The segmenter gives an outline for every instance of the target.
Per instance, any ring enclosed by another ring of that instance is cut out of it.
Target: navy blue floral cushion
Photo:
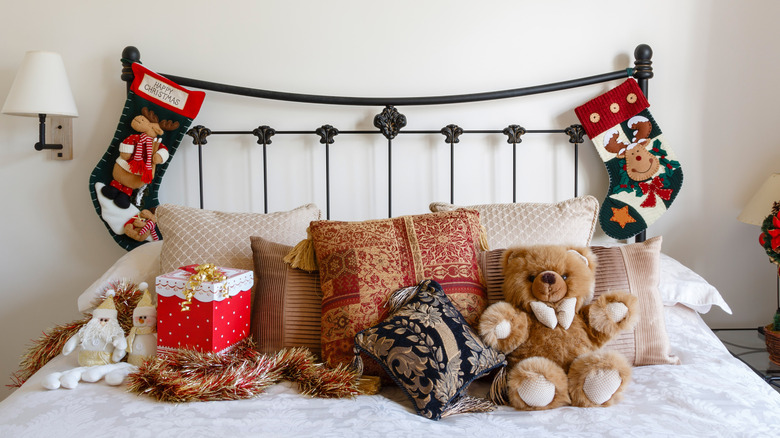
[[[417,286],[386,320],[357,334],[355,338],[356,353],[363,352],[378,362],[410,398],[416,411],[422,416],[435,420],[454,413],[467,412],[482,412],[491,410],[495,407],[486,400],[466,396],[462,393],[472,381],[505,364],[504,355],[488,347],[471,328],[460,313],[452,304],[436,281],[426,280]]]

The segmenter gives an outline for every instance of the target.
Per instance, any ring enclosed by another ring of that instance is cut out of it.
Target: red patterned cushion
[[[414,286],[424,279],[433,279],[442,285],[443,290],[469,323],[473,324],[486,305],[486,292],[477,259],[481,229],[478,212],[471,210],[456,211],[360,222],[316,221],[311,223],[310,229],[319,268],[322,292],[322,352],[324,361],[332,366],[342,363],[348,363],[353,359],[354,336],[359,332],[384,320],[389,315],[385,303],[392,292],[402,287]]]

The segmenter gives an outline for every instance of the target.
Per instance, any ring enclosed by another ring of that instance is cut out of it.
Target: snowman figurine
[[[147,360],[156,355],[157,341],[156,325],[157,317],[156,308],[152,302],[147,283],[141,283],[138,288],[144,291],[143,295],[133,312],[133,325],[127,338],[127,362],[136,366],[140,366]]]

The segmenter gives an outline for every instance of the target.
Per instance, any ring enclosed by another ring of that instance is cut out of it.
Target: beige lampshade
[[[3,106],[1,113],[22,116],[37,116],[41,114],[70,117],[77,117],[78,113],[61,56],[57,53],[44,51],[31,51],[26,53]]]
[[[774,202],[780,202],[780,173],[774,173],[765,181],[761,187],[753,196],[737,218],[742,222],[758,226],[762,225],[765,218],[771,213]]]

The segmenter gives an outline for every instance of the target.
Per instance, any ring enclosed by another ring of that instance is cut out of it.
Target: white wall
[[[775,307],[773,269],[757,242],[759,230],[734,219],[753,192],[780,162],[773,121],[780,92],[774,81],[780,70],[776,49],[779,35],[775,21],[780,4],[772,1],[550,1],[398,1],[382,4],[360,1],[303,2],[207,1],[135,1],[133,5],[99,1],[61,2],[48,0],[6,3],[0,38],[0,96],[6,95],[25,50],[58,50],[64,57],[81,117],[74,121],[74,161],[55,162],[34,151],[36,119],[0,115],[0,177],[3,181],[0,250],[2,357],[0,361],[0,381],[6,384],[27,344],[51,326],[79,318],[75,298],[123,253],[106,232],[88,197],[87,179],[113,135],[124,99],[124,84],[119,80],[121,48],[136,45],[146,65],[158,71],[268,89],[307,93],[353,95],[416,95],[464,93],[525,86],[630,67],[634,46],[644,42],[653,46],[656,76],[650,83],[651,110],[683,165],[686,180],[675,205],[647,234],[664,236],[664,251],[699,272],[719,289],[735,311],[731,317],[717,309],[705,317],[712,326],[755,326],[768,321]],[[257,102],[210,94],[197,121],[216,129],[252,129],[263,122],[283,130],[331,123],[341,129],[369,129],[375,108],[353,113],[330,107],[327,119],[303,113],[295,103],[257,107]],[[513,122],[540,129],[556,123],[576,123],[573,107],[607,88],[598,86],[578,92],[499,104],[502,109],[511,108],[513,117],[495,115],[487,105],[446,109],[453,121],[416,108],[402,109],[415,129],[437,127],[455,121],[465,127],[481,128],[493,119],[499,129]],[[384,188],[380,182],[353,196],[349,186],[363,176],[384,171],[382,141],[336,138],[340,153],[353,163],[339,168],[333,184],[346,196],[334,201],[334,218],[382,217],[385,213]],[[272,172],[289,186],[282,195],[270,199],[274,211],[312,200],[322,205],[320,153],[315,139],[300,139],[291,146],[299,157],[276,166]],[[240,157],[259,158],[252,138],[214,140],[208,156],[217,165],[206,177],[218,182],[236,172],[256,186],[260,174]],[[197,205],[191,185],[193,151],[183,146],[166,174],[160,196],[162,201]],[[447,175],[436,170],[432,184],[401,188],[395,214],[423,212],[428,201],[448,199]],[[469,166],[458,173],[466,176],[471,170],[506,175],[503,139],[476,139],[468,144],[490,154],[468,156]],[[262,210],[262,197],[233,183],[230,193],[210,190],[207,208]],[[584,169],[580,190],[603,198],[607,188],[606,171],[587,140],[581,151]],[[436,141],[412,159],[400,152],[397,179],[423,171],[449,155]],[[523,169],[530,184],[546,187],[540,195],[521,191],[525,199],[554,201],[570,196],[569,182],[554,185],[545,173],[527,165]],[[507,201],[507,188],[496,182],[470,190],[468,179],[460,202]],[[565,144],[543,152],[526,139],[532,156],[570,159]]]

